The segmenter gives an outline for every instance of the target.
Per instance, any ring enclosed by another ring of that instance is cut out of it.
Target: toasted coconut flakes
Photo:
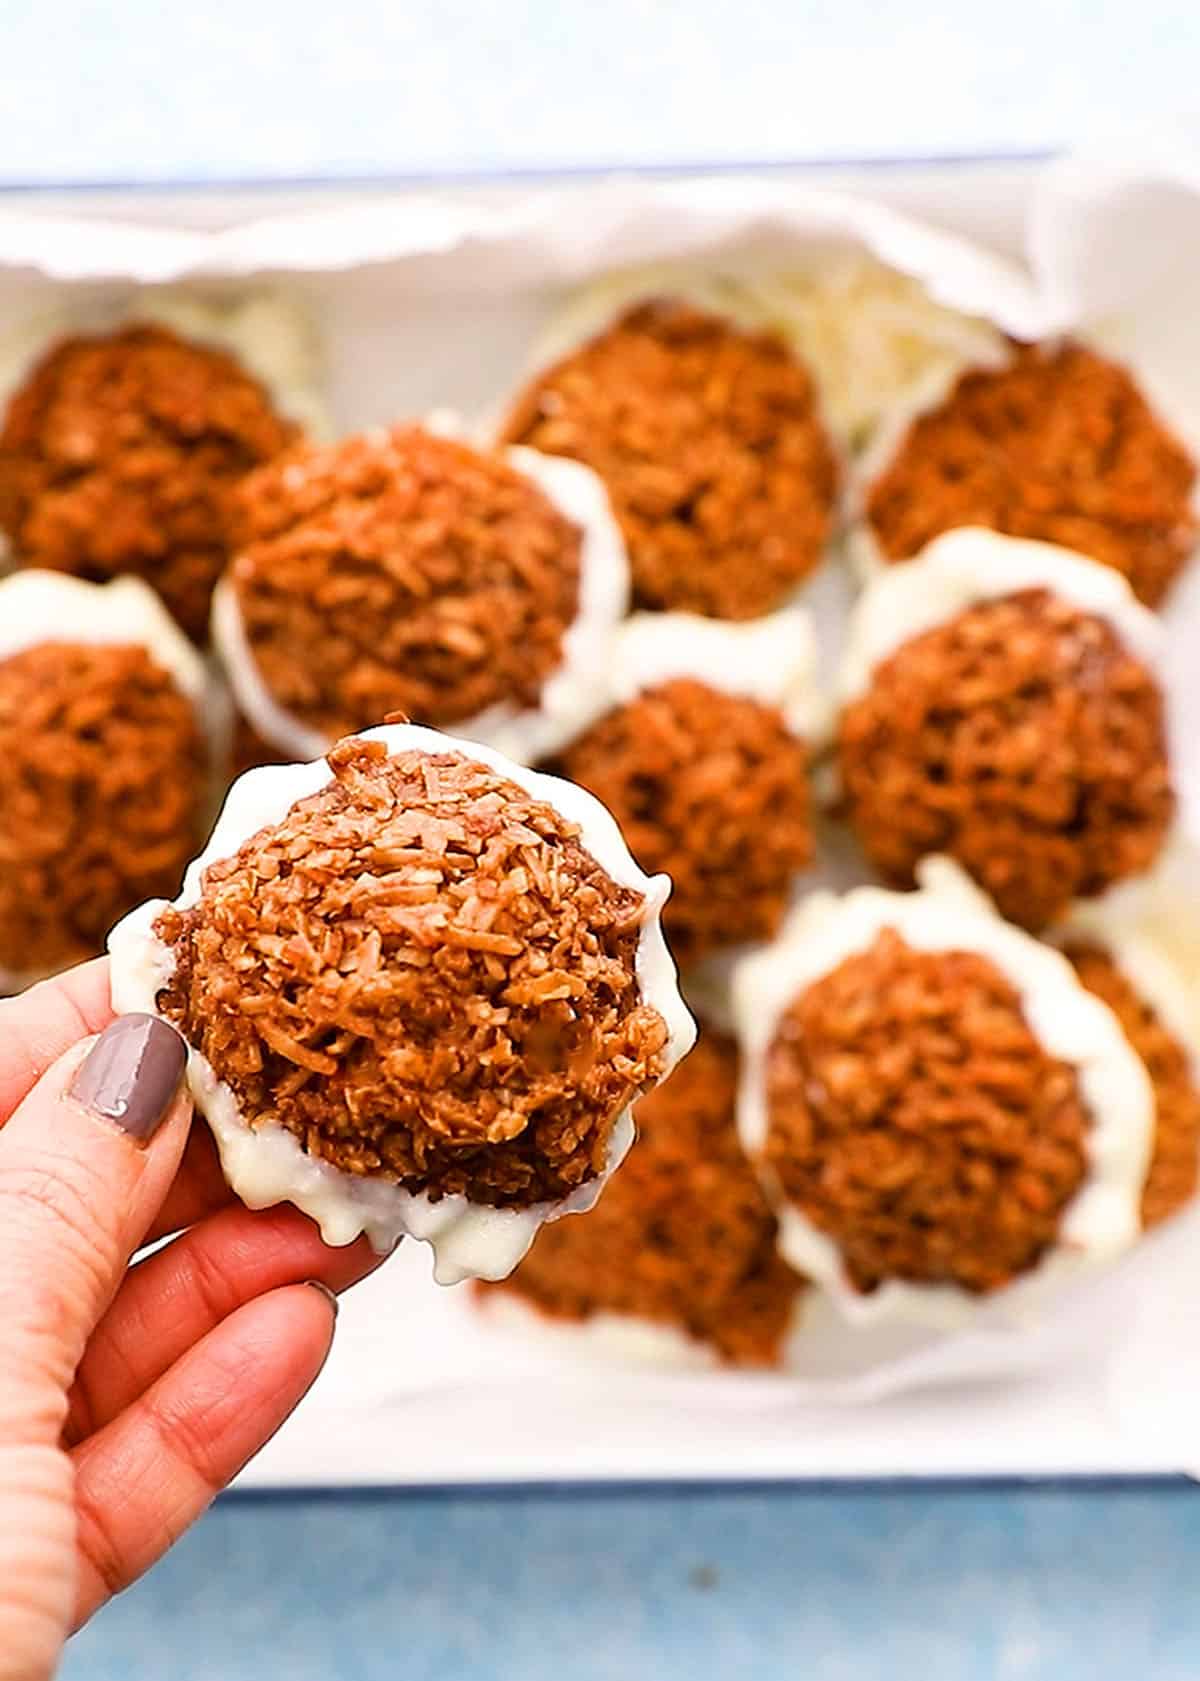
[[[644,902],[637,891],[616,885],[581,846],[576,826],[495,773],[454,753],[403,752],[389,758],[382,742],[351,739],[328,755],[334,780],[206,872],[199,902],[190,910],[166,909],[155,925],[177,965],[159,1004],[232,1091],[247,1125],[286,1127],[312,1154],[351,1173],[380,1176],[435,1199],[460,1192],[476,1202],[514,1208],[560,1199],[604,1170],[610,1133],[619,1115],[663,1070],[667,1034],[664,1018],[642,1001],[635,966]],[[436,901],[400,904],[410,868],[402,841],[431,792],[447,822],[445,848],[436,857]],[[470,930],[471,907],[486,901],[491,933]],[[324,960],[331,933],[336,933],[336,967]],[[381,848],[396,861],[380,873]]]

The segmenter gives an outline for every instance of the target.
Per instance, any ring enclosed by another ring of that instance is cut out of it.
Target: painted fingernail
[[[308,1286],[323,1295],[330,1304],[335,1320],[338,1314],[339,1306],[338,1297],[329,1287],[320,1280],[312,1279],[305,1281]]]
[[[109,1120],[140,1144],[150,1140],[166,1117],[178,1089],[188,1056],[181,1036],[166,1022],[145,1013],[121,1016],[104,1030],[79,1068],[69,1089],[69,1096],[94,1114]]]

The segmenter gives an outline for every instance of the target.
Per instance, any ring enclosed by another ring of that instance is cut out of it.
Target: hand
[[[332,1343],[337,1292],[370,1272],[378,1259],[363,1241],[339,1251],[324,1246],[314,1225],[290,1206],[253,1213],[231,1200],[206,1127],[190,1127],[191,1106],[180,1086],[185,1052],[174,1030],[148,1016],[113,1020],[103,959],[0,1004],[0,1681],[39,1681],[52,1673],[67,1634],[159,1557],[285,1420],[318,1375]],[[131,1257],[145,1242],[179,1233],[170,1243],[130,1266]]]

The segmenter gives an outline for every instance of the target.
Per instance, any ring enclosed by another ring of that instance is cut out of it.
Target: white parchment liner
[[[560,1202],[543,1202],[524,1209],[491,1208],[455,1194],[435,1201],[385,1180],[341,1173],[329,1164],[307,1155],[292,1134],[282,1127],[250,1128],[241,1116],[235,1096],[196,1047],[189,1049],[188,1078],[194,1101],[214,1133],[227,1179],[246,1205],[256,1209],[289,1200],[317,1221],[326,1242],[343,1246],[364,1232],[379,1251],[389,1251],[402,1235],[411,1235],[433,1247],[436,1280],[449,1285],[470,1277],[501,1278],[514,1268],[545,1220],[590,1209],[634,1139],[631,1107],[615,1123],[605,1172]],[[635,965],[644,1000],[660,1011],[668,1026],[667,1073],[692,1045],[695,1028],[677,990],[674,966],[661,933],[660,914],[671,888],[667,876],[647,877],[637,868],[612,817],[599,802],[576,785],[516,766],[497,751],[415,726],[398,724],[363,732],[362,739],[383,742],[391,756],[404,751],[457,752],[485,764],[580,826],[582,844],[614,880],[644,895],[647,913],[639,938]],[[207,848],[189,867],[175,909],[189,909],[200,900],[206,867],[229,856],[263,827],[279,823],[296,802],[327,786],[333,775],[324,759],[307,764],[264,767],[247,772],[235,782]],[[167,904],[151,900],[118,924],[109,938],[114,1009],[158,1013],[158,995],[173,973],[174,957],[152,926]]]
[[[1193,415],[1200,415],[1200,313],[1194,307],[1194,260],[1200,258],[1200,167],[1176,148],[1146,159],[1125,144],[1119,153],[1030,170],[1025,240],[1011,172],[946,166],[910,196],[905,172],[880,171],[874,200],[784,173],[657,181],[624,179],[527,190],[500,203],[408,194],[287,213],[204,233],[144,225],[156,207],[133,198],[124,224],[14,209],[0,211],[0,300],[11,306],[116,284],[296,285],[308,296],[327,339],[338,426],[354,430],[448,403],[480,421],[523,376],[531,346],[571,292],[612,268],[664,264],[778,274],[861,249],[926,283],[933,298],[1027,340],[1086,328]],[[249,1473],[258,1482],[397,1478],[414,1482],[549,1475],[817,1475],[1172,1468],[1186,1459],[1140,1426],[1117,1439],[1075,1373],[1094,1370],[1160,1306],[1152,1337],[1138,1340],[1131,1382],[1171,1361],[1200,1253],[1200,1226],[1186,1217],[1168,1234],[1154,1234],[1111,1274],[1073,1287],[1038,1328],[901,1339],[899,1327],[851,1333],[835,1315],[821,1334],[808,1327],[804,1370],[788,1381],[719,1374],[674,1379],[663,1397],[651,1378],[599,1384],[591,1373],[569,1389],[560,1369],[554,1383],[514,1345],[478,1347],[463,1298],[428,1291],[416,1255],[401,1255],[344,1305],[338,1351],[321,1385],[347,1411],[327,1414],[319,1395]],[[1200,580],[1194,567],[1168,608],[1166,665],[1175,685],[1178,771],[1190,834],[1200,833]],[[1200,1375],[1175,1364],[1155,1393],[1174,1395],[1190,1429],[1200,1412]],[[842,635],[842,604],[821,602],[817,629],[824,650]],[[413,1429],[390,1432],[369,1410],[386,1398],[403,1404]],[[395,1323],[417,1326],[423,1361],[396,1358]],[[1037,1369],[1039,1384],[1012,1392],[980,1382]],[[837,1404],[871,1399],[878,1410],[841,1416]],[[370,1446],[356,1449],[359,1421],[371,1417]],[[745,1406],[759,1422],[748,1433],[739,1415]],[[928,205],[929,224],[903,206]]]

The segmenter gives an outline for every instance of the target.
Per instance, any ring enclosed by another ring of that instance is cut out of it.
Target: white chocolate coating
[[[600,479],[581,463],[519,447],[504,452],[511,467],[536,484],[557,509],[581,530],[579,601],[576,615],[563,634],[561,663],[544,681],[537,706],[523,709],[502,702],[453,725],[456,734],[494,748],[519,763],[532,763],[559,750],[603,714],[611,700],[610,672],[614,631],[629,609],[630,578],[625,546]],[[318,757],[332,741],[279,705],[261,676],[246,636],[234,587],[227,578],[218,587],[213,600],[212,637],[240,707],[261,736],[282,751],[303,758]],[[455,435],[457,430],[446,424],[442,435]]]
[[[202,708],[210,682],[202,658],[172,620],[156,593],[143,580],[124,576],[100,585],[64,573],[30,568],[18,571],[0,581],[0,660],[48,642],[94,645],[140,645],[172,676],[181,692]]]
[[[1002,971],[1018,992],[1025,1019],[1048,1053],[1074,1067],[1092,1123],[1086,1139],[1087,1177],[1062,1215],[1059,1244],[1030,1271],[991,1298],[980,1298],[954,1285],[925,1285],[889,1279],[870,1294],[859,1294],[846,1274],[837,1244],[785,1198],[769,1172],[763,1177],[780,1219],[780,1250],[791,1265],[827,1289],[847,1318],[864,1325],[901,1317],[950,1328],[980,1315],[992,1301],[1004,1308],[1082,1268],[1112,1259],[1133,1244],[1140,1229],[1140,1199],[1152,1145],[1155,1103],[1148,1076],[1110,1009],[1082,987],[1063,955],[1003,921],[957,867],[945,859],[930,859],[920,869],[921,888],[909,894],[862,886],[841,897],[816,893],[795,909],[776,941],[740,965],[734,977],[734,1013],[743,1059],[737,1122],[744,1147],[754,1160],[761,1157],[769,1131],[766,1060],[783,1015],[800,995],[850,956],[867,950],[884,929],[893,929],[916,951],[975,951]]]
[[[874,670],[903,645],[981,602],[1003,598],[1025,590],[1044,588],[1084,613],[1105,619],[1125,646],[1153,671],[1161,660],[1164,632],[1157,617],[1137,601],[1125,579],[1113,569],[1053,545],[1007,537],[979,527],[964,527],[935,538],[917,558],[882,568],[869,582],[851,615],[837,686],[842,706],[868,691]]]
[[[405,1233],[431,1244],[437,1281],[454,1284],[467,1277],[502,1278],[517,1264],[545,1220],[591,1207],[633,1140],[632,1115],[626,1110],[614,1127],[605,1172],[563,1201],[518,1210],[490,1208],[456,1194],[434,1203],[388,1181],[348,1175],[306,1156],[297,1141],[282,1129],[251,1128],[240,1114],[235,1096],[196,1049],[190,1049],[188,1077],[194,1100],[212,1128],[231,1187],[252,1208],[289,1200],[317,1221],[327,1242],[344,1245],[364,1231],[377,1249],[387,1251]],[[614,881],[644,895],[647,908],[635,960],[643,1000],[660,1011],[668,1027],[666,1073],[691,1047],[696,1030],[677,989],[675,969],[661,932],[660,914],[671,887],[666,876],[647,877],[637,868],[612,817],[593,797],[573,784],[516,766],[497,751],[416,726],[402,725],[363,731],[363,739],[382,741],[391,756],[405,751],[458,752],[506,777],[580,827],[582,844]],[[237,779],[206,850],[190,865],[176,908],[187,909],[198,903],[207,866],[230,856],[259,829],[279,823],[296,802],[319,791],[333,779],[324,760],[313,763],[262,767]],[[157,996],[172,974],[174,958],[152,929],[166,902],[154,901],[139,908],[114,929],[109,941],[114,1009],[157,1013]]]
[[[46,643],[69,643],[93,646],[140,645],[173,680],[181,693],[193,704],[208,740],[215,774],[219,772],[227,754],[229,718],[218,686],[213,682],[200,655],[171,618],[156,593],[140,579],[124,576],[101,585],[54,571],[24,569],[0,579],[0,661]],[[18,992],[43,977],[43,969],[16,970],[0,967],[0,994]]]
[[[682,613],[636,613],[621,627],[616,640],[613,675],[614,702],[624,705],[649,689],[682,676],[695,679],[715,689],[778,709],[789,731],[810,744],[828,733],[830,710],[819,686],[817,641],[810,614],[801,607],[788,607],[755,621],[728,622]]]

